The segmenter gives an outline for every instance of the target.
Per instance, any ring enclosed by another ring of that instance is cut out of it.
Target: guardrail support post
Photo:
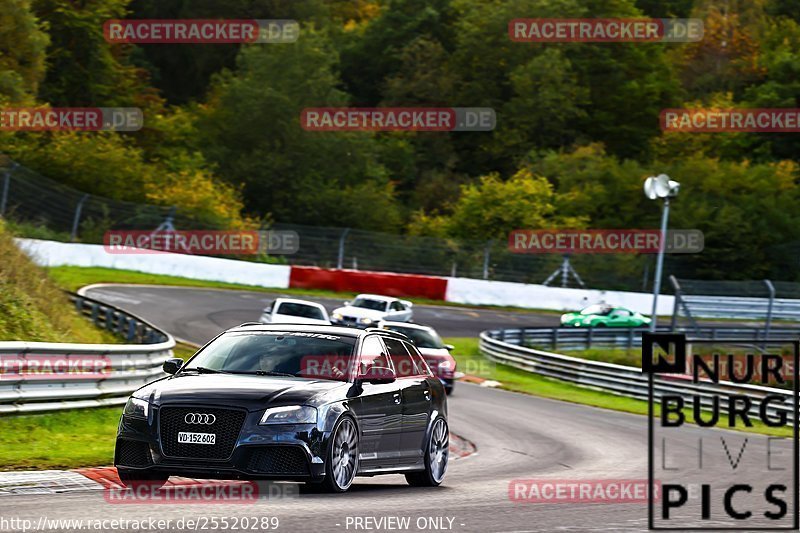
[[[552,344],[552,348],[553,350],[557,350],[558,346],[559,335],[559,331],[558,327],[553,329]]]

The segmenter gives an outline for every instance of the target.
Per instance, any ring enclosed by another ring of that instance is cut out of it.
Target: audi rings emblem
[[[186,424],[210,425],[214,424],[216,420],[216,416],[214,414],[200,413],[189,413],[185,415],[184,420]]]

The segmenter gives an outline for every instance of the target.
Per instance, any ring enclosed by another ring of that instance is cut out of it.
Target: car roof
[[[372,294],[368,294],[366,293],[364,294],[359,294],[355,297],[358,298],[365,298],[384,301],[392,301],[397,300],[397,298],[388,296]]]
[[[264,324],[252,322],[254,323],[245,323],[227,330],[225,332],[265,332],[276,331],[314,333],[330,335],[346,336],[356,338],[363,337],[369,334],[378,334],[384,336],[390,336],[407,340],[406,336],[398,332],[377,328],[358,329],[349,327],[326,325],[281,324]]]
[[[305,300],[289,298],[284,298],[276,298],[275,301],[277,303],[293,303],[312,306],[316,307],[325,308],[322,304],[315,302]]]
[[[435,332],[435,328],[429,326],[416,323],[404,322],[384,321],[379,322],[382,326],[399,327],[422,330],[431,331],[431,330]]]

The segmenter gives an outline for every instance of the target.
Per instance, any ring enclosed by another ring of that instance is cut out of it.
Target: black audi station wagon
[[[437,486],[444,480],[449,458],[449,434],[445,391],[410,340],[397,332],[375,329],[360,330],[332,326],[266,325],[246,324],[221,333],[185,363],[179,358],[164,362],[164,370],[171,375],[140,388],[129,398],[120,421],[116,444],[115,461],[121,481],[130,486],[142,484],[161,486],[171,474],[198,478],[299,480],[331,492],[346,492],[356,476],[402,473],[412,486]]]

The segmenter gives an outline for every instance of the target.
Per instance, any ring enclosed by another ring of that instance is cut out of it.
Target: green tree
[[[562,227],[578,227],[585,222],[582,218],[563,216],[555,209],[559,199],[552,185],[546,178],[535,175],[525,168],[504,181],[496,173],[481,177],[477,183],[462,186],[460,196],[455,203],[449,216],[433,216],[417,213],[412,224],[412,232],[418,234],[444,235],[467,240],[505,240],[511,230]]]
[[[0,0],[0,104],[26,105],[32,103],[45,72],[45,51],[49,41],[44,26],[32,13],[30,0]]]
[[[92,106],[145,106],[158,99],[153,91],[148,89],[143,72],[127,62],[128,45],[113,46],[104,39],[103,26],[108,19],[124,18],[127,12],[126,7],[130,0],[86,0],[79,2],[68,0],[33,0],[34,11],[38,18],[47,22],[50,44],[47,49],[47,70],[45,78],[40,87],[39,97],[54,106],[69,107]]]
[[[234,184],[244,183],[244,197],[249,210],[260,213],[271,213],[276,220],[316,224],[336,224],[347,214],[341,214],[336,203],[341,197],[341,190],[369,188],[373,197],[379,193],[385,196],[382,205],[397,211],[386,170],[376,156],[382,149],[374,134],[359,132],[329,132],[305,131],[300,124],[301,113],[305,107],[341,106],[348,104],[348,96],[338,88],[340,84],[336,71],[338,57],[326,35],[309,27],[303,30],[303,38],[291,46],[250,46],[243,48],[237,62],[237,71],[218,77],[208,103],[200,117],[203,151],[207,158],[217,166],[219,174]],[[385,229],[394,228],[380,225],[382,220],[398,221],[396,214],[372,212],[371,216],[361,221],[360,226]],[[326,203],[325,209],[311,208]]]

